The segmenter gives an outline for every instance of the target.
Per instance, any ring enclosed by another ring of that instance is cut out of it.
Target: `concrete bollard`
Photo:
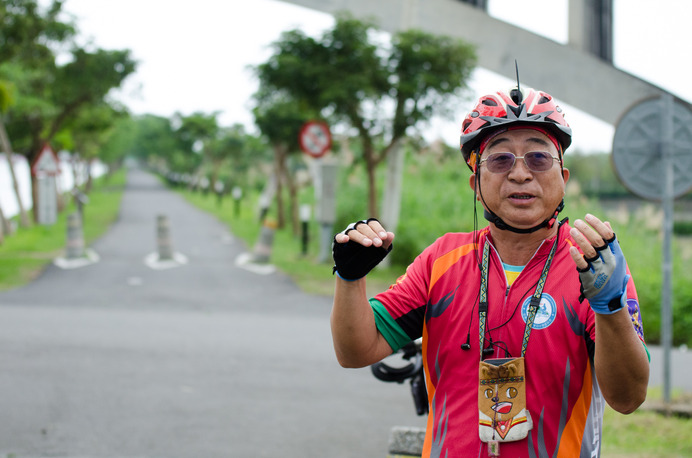
[[[174,252],[171,239],[170,230],[170,226],[168,217],[164,215],[158,215],[156,219],[157,251],[149,254],[144,258],[144,263],[152,269],[159,270],[172,268],[184,265],[188,263],[187,257],[180,253]]]
[[[391,429],[389,443],[389,458],[420,457],[422,453],[425,436],[425,428],[396,426]]]
[[[266,220],[261,229],[260,235],[253,251],[252,262],[259,263],[268,263],[270,259],[276,227],[276,223]]]
[[[170,227],[168,218],[164,215],[157,215],[157,235],[158,261],[173,260],[173,250],[170,235]]]
[[[72,213],[68,215],[67,226],[66,259],[71,260],[85,257],[85,247],[81,219],[78,213]]]

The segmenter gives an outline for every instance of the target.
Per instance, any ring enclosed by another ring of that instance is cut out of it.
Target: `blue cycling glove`
[[[597,254],[592,258],[585,258],[588,264],[584,270],[578,269],[583,297],[589,300],[590,305],[594,312],[601,314],[612,314],[626,306],[626,289],[630,276],[626,274],[626,262],[623,253],[614,234],[610,240],[604,240],[605,245],[596,248]]]

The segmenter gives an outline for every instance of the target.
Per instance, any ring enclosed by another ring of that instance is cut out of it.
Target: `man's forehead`
[[[554,143],[549,137],[538,130],[528,128],[526,129],[517,129],[501,132],[492,137],[488,142],[486,148],[491,148],[496,145],[516,141],[528,143],[535,143],[547,146]]]

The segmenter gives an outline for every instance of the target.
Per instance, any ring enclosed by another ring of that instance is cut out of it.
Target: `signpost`
[[[689,172],[692,168],[692,145],[689,140],[692,136],[692,112],[682,105],[674,102],[672,95],[666,94],[660,98],[647,100],[636,105],[626,112],[617,126],[613,141],[613,161],[616,172],[625,186],[633,193],[645,199],[661,202],[664,211],[663,226],[662,296],[661,307],[661,338],[664,356],[663,367],[663,397],[666,404],[670,402],[671,349],[672,343],[672,268],[673,200],[689,192],[692,187],[692,176]]]
[[[319,121],[309,121],[302,126],[299,136],[299,141],[301,149],[307,154],[315,158],[319,158],[325,155],[327,151],[331,148],[332,140],[330,130],[326,123]]]
[[[335,200],[337,172],[337,164],[324,162],[320,159],[331,149],[332,139],[329,127],[326,123],[319,121],[309,121],[302,126],[299,135],[299,143],[302,150],[308,155],[316,159],[314,180],[317,205],[315,213],[321,228],[319,262],[326,262],[330,254],[333,235],[333,227],[336,217],[336,204]]]
[[[56,177],[61,173],[58,159],[55,153],[49,145],[45,144],[31,167],[31,172],[37,179],[38,194],[37,199],[37,218],[39,224],[48,225],[54,224],[57,220],[57,200]]]

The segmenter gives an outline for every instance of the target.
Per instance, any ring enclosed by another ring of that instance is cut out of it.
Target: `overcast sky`
[[[270,54],[269,44],[278,39],[282,31],[300,27],[307,35],[317,36],[334,23],[330,15],[274,0],[66,0],[64,9],[75,16],[83,43],[88,40],[105,49],[131,49],[139,64],[137,73],[129,78],[126,88],[115,96],[137,114],[150,113],[168,117],[177,112],[183,113],[219,111],[221,124],[243,123],[253,130],[249,99],[258,87],[247,67],[266,61]],[[685,0],[614,0],[614,58],[616,66],[662,87],[687,100],[692,101],[691,66],[689,59],[692,49],[688,31],[692,2]],[[489,14],[563,43],[567,40],[567,0],[489,0]],[[612,143],[613,127],[565,105],[567,117],[575,132],[574,147],[584,150],[609,150]],[[471,102],[461,106],[457,119],[435,122],[428,130],[427,138],[440,137],[452,146],[458,142],[460,123]],[[509,80],[480,69],[474,75],[473,87],[477,97],[488,91],[506,88]]]

